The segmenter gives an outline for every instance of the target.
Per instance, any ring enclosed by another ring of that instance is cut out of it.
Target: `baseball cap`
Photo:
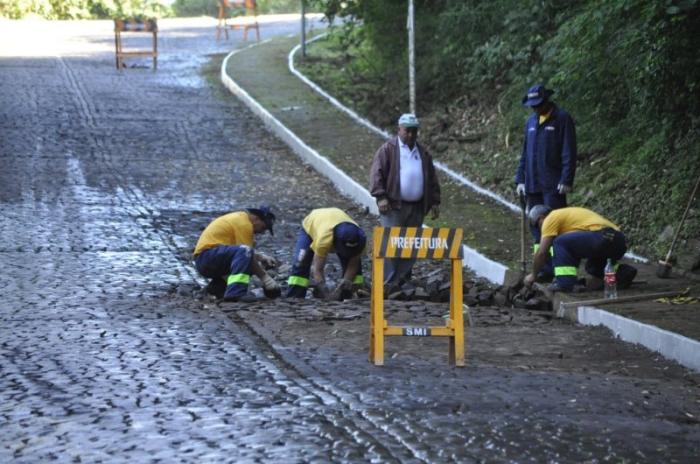
[[[257,208],[245,208],[249,213],[254,214],[260,218],[265,223],[266,229],[271,233],[269,234],[274,235],[273,230],[273,225],[276,218],[272,212],[269,206],[264,205]]]

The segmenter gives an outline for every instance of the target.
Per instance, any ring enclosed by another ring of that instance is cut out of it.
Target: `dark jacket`
[[[524,182],[527,193],[551,193],[556,191],[558,183],[573,186],[576,167],[577,150],[575,125],[573,119],[565,110],[554,106],[548,119],[540,125],[538,120],[539,114],[533,113],[526,122],[523,147],[515,178],[516,184]]]
[[[370,171],[370,194],[378,200],[388,198],[393,209],[399,209],[401,204],[400,187],[400,158],[398,137],[394,136],[381,146],[375,154]],[[440,205],[440,187],[431,155],[425,147],[417,143],[422,162],[424,184],[424,189],[422,201],[424,214],[428,213],[433,205]]]

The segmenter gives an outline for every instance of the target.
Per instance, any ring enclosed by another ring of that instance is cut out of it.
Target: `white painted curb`
[[[584,325],[596,326],[601,325],[610,329],[616,337],[627,342],[639,344],[666,357],[675,361],[686,367],[700,371],[700,342],[663,329],[636,321],[593,307],[582,306],[577,308],[577,316],[578,322]]]

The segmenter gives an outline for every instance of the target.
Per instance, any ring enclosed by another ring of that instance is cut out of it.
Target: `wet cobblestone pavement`
[[[276,235],[260,237],[259,247],[287,264],[299,221],[309,209],[332,204],[348,209],[366,228],[374,224],[265,131],[243,105],[208,84],[199,71],[211,55],[241,42],[215,43],[213,22],[162,21],[159,69],[115,70],[109,22],[59,23],[43,28],[52,41],[30,45],[31,23],[0,27],[0,205],[0,268],[0,462],[485,462],[692,462],[700,453],[700,401],[697,376],[644,350],[615,341],[606,330],[577,327],[529,312],[487,307],[473,308],[474,327],[468,328],[466,369],[447,369],[445,340],[392,340],[387,347],[387,366],[378,369],[367,362],[367,299],[343,303],[268,301],[253,306],[218,304],[203,295],[188,256],[201,229],[218,213],[266,202],[277,206]],[[399,301],[388,305],[388,317],[441,319],[445,305]],[[263,36],[293,32],[297,21],[264,27]],[[284,263],[277,276],[284,279]]]

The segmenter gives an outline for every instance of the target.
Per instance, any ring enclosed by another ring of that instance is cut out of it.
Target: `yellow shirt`
[[[303,220],[302,226],[305,231],[312,239],[311,248],[319,257],[324,258],[333,250],[333,231],[334,227],[343,222],[348,222],[357,225],[348,214],[338,208],[319,208],[311,211]]]
[[[568,207],[551,211],[544,220],[542,226],[542,237],[553,236],[558,236],[568,232],[577,231],[596,231],[608,227],[619,230],[618,226],[596,213],[585,208],[577,207]]]
[[[195,247],[194,254],[196,256],[205,250],[221,245],[246,245],[252,247],[254,242],[253,237],[254,236],[253,225],[248,216],[246,211],[229,213],[219,217],[212,221],[205,229],[201,235]]]
[[[547,120],[550,116],[552,112],[552,109],[549,109],[551,110],[547,113],[539,116],[539,120],[538,121],[540,125]]]

